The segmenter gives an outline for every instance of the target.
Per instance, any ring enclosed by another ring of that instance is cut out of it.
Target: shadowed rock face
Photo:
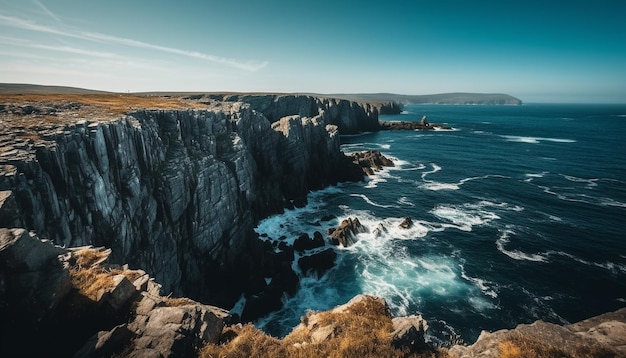
[[[304,117],[312,117],[319,116],[327,123],[337,126],[341,134],[352,134],[365,131],[375,131],[379,129],[378,119],[379,107],[387,110],[390,105],[385,103],[378,106],[367,103],[360,103],[339,99],[316,97],[304,95],[248,95],[242,94],[240,95],[226,95],[222,98],[226,101],[244,102],[249,104],[251,108],[264,114],[272,123],[286,116],[298,115]]]
[[[159,295],[160,286],[144,270],[132,270],[125,266],[104,264],[111,253],[110,249],[87,247],[66,249],[41,240],[33,234],[18,228],[10,229],[0,228],[0,334],[0,356],[70,356],[89,357],[109,357],[113,355],[142,357],[149,356],[191,356],[206,343],[218,341],[225,321],[229,318],[228,313],[220,308],[204,305],[189,299],[173,299]]]
[[[105,122],[80,120],[38,133],[42,140],[27,140],[8,129],[0,140],[11,149],[0,157],[0,190],[2,197],[0,210],[11,224],[24,226],[65,247],[93,244],[112,248],[111,262],[128,262],[147,271],[163,284],[164,292],[175,292],[228,307],[237,298],[249,276],[261,271],[263,251],[252,229],[256,220],[281,211],[294,200],[305,198],[308,191],[324,187],[345,179],[360,180],[360,176],[346,169],[349,160],[339,151],[339,133],[337,127],[327,122],[323,114],[309,118],[297,115],[281,118],[272,123],[262,114],[241,103],[234,103],[212,110],[140,110],[116,120]]]

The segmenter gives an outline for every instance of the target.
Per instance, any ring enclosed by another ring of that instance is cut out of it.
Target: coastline
[[[20,164],[20,161],[23,161],[24,163],[28,163],[28,159],[26,160],[23,158],[29,158],[28,150],[33,143],[28,141],[36,141],[27,137],[25,140],[19,140],[12,143],[10,148],[6,147],[4,153],[9,153],[2,159],[7,159],[8,157],[9,162],[2,164],[4,165],[3,170],[9,169],[9,165],[17,166],[17,170],[22,170],[22,165],[26,167],[34,164]],[[3,192],[0,208],[3,214],[1,222],[5,223],[7,222],[10,224],[2,224],[5,225],[12,225],[23,222],[24,219],[14,213],[19,212],[15,210],[16,201],[20,206],[19,199],[14,194],[8,193],[8,195],[5,195],[7,191],[3,189],[2,194]],[[66,132],[69,132],[69,134],[75,135],[81,131],[87,129],[92,130],[104,124],[100,123],[87,122],[72,126],[67,126],[62,129]],[[233,153],[231,148],[236,149],[227,145],[226,137],[216,137],[215,148],[219,153],[227,154],[229,156],[238,151],[236,150]],[[169,113],[164,112],[160,115],[165,116],[160,119],[164,125],[168,125],[174,122],[168,117]],[[48,140],[52,138],[60,138],[55,136],[57,131],[51,131],[51,133],[45,134],[43,138],[39,137],[36,140]],[[285,126],[282,130],[296,128],[291,126],[294,120],[293,118],[280,125]],[[287,203],[287,208],[289,204],[298,206],[299,205],[303,205],[303,202],[296,200],[292,200]],[[266,254],[264,255],[269,255],[274,252],[274,248],[270,247],[261,250]],[[266,263],[279,262],[287,262],[281,259],[277,261],[265,257]],[[127,121],[132,126],[137,126],[137,122],[141,124],[143,120],[141,118],[139,122]],[[241,139],[239,140],[245,140],[246,136],[243,132],[237,134]],[[107,125],[115,129],[117,125],[115,121]],[[180,118],[184,118],[185,115],[180,112],[175,112]],[[132,193],[133,189],[132,185],[125,189]],[[114,261],[121,265],[124,262],[117,259]],[[40,160],[45,157],[38,156],[40,157],[35,156],[35,160]],[[45,149],[45,147],[38,147],[40,151]],[[20,111],[29,110],[29,109],[21,108]],[[263,286],[259,281],[254,283]],[[291,260],[292,264],[298,261],[296,260]],[[11,171],[7,171],[5,172],[11,175]],[[27,127],[23,127],[19,130],[23,130]],[[21,135],[28,134],[23,132],[22,132]],[[70,120],[66,123],[70,123],[73,121]],[[58,184],[53,182],[52,185],[56,185]],[[37,155],[42,155],[39,151]],[[301,123],[306,123],[306,121],[302,121]],[[242,123],[243,126],[248,124]],[[245,117],[245,109],[243,113]],[[2,275],[5,275],[4,270]],[[32,119],[33,117],[27,117]],[[254,116],[249,118],[255,118]],[[239,120],[243,120],[240,117]],[[66,135],[65,138],[69,138]],[[234,136],[233,139],[237,139]],[[50,145],[49,143],[44,145]],[[227,171],[223,172],[227,174]],[[103,207],[99,210],[101,210],[105,207]],[[7,269],[4,266],[3,269]],[[327,130],[328,127],[324,128]],[[4,106],[3,110],[6,108]],[[242,188],[240,185],[239,188]],[[246,188],[244,185],[243,188]],[[235,165],[235,169],[237,168]],[[132,179],[130,182],[132,183]]]

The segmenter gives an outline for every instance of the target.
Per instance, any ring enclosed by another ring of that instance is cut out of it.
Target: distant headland
[[[214,93],[215,94],[250,95],[272,94],[281,95],[289,94],[340,99],[344,99],[349,101],[375,103],[378,102],[394,102],[400,105],[413,104],[452,104],[475,105],[522,105],[522,100],[507,94],[491,93],[468,93],[462,92],[420,95],[411,95],[388,93],[329,94],[309,93],[286,93],[256,92],[252,93],[240,92],[228,92],[224,91],[216,92],[176,92],[160,91],[158,92],[149,92],[133,93],[139,95],[170,95],[170,96]],[[57,94],[103,94],[111,92],[73,87],[7,83],[0,83],[0,94],[5,93],[38,94],[52,93]]]
[[[336,94],[328,95],[334,98],[339,98],[354,101],[392,101],[401,104],[451,104],[474,105],[522,105],[522,100],[507,94],[464,93],[448,93],[420,95],[408,95],[388,93],[356,94]]]

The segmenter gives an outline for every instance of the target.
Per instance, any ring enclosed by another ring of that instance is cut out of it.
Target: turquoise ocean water
[[[430,339],[443,344],[456,337],[468,342],[475,340],[482,329],[493,330],[541,319],[558,323],[572,322],[626,306],[626,105],[575,105],[527,104],[520,106],[473,106],[409,105],[401,115],[380,116],[384,120],[418,121],[425,114],[431,123],[447,123],[452,131],[390,131],[342,137],[343,150],[347,152],[375,149],[396,160],[396,167],[385,170],[361,183],[347,183],[310,194],[308,206],[266,219],[258,225],[257,231],[275,239],[285,234],[291,242],[301,233],[324,232],[348,217],[358,217],[371,233],[360,234],[358,243],[349,248],[337,248],[337,265],[322,277],[303,277],[297,296],[285,300],[284,308],[256,322],[259,327],[276,336],[286,335],[308,309],[325,310],[346,302],[356,294],[367,293],[385,297],[395,315],[422,314],[430,323]],[[410,230],[401,229],[397,226],[407,215],[416,223]],[[388,230],[378,238],[372,231],[381,224]],[[328,213],[338,217],[330,222],[319,222]]]

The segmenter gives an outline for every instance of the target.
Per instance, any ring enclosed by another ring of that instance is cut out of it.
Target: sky
[[[70,86],[119,92],[162,91],[209,91],[274,92],[431,94],[453,92],[507,93],[528,102],[626,103],[626,0],[527,0],[439,0],[387,1],[353,0],[249,0],[164,1],[160,0],[0,0],[0,82]]]

